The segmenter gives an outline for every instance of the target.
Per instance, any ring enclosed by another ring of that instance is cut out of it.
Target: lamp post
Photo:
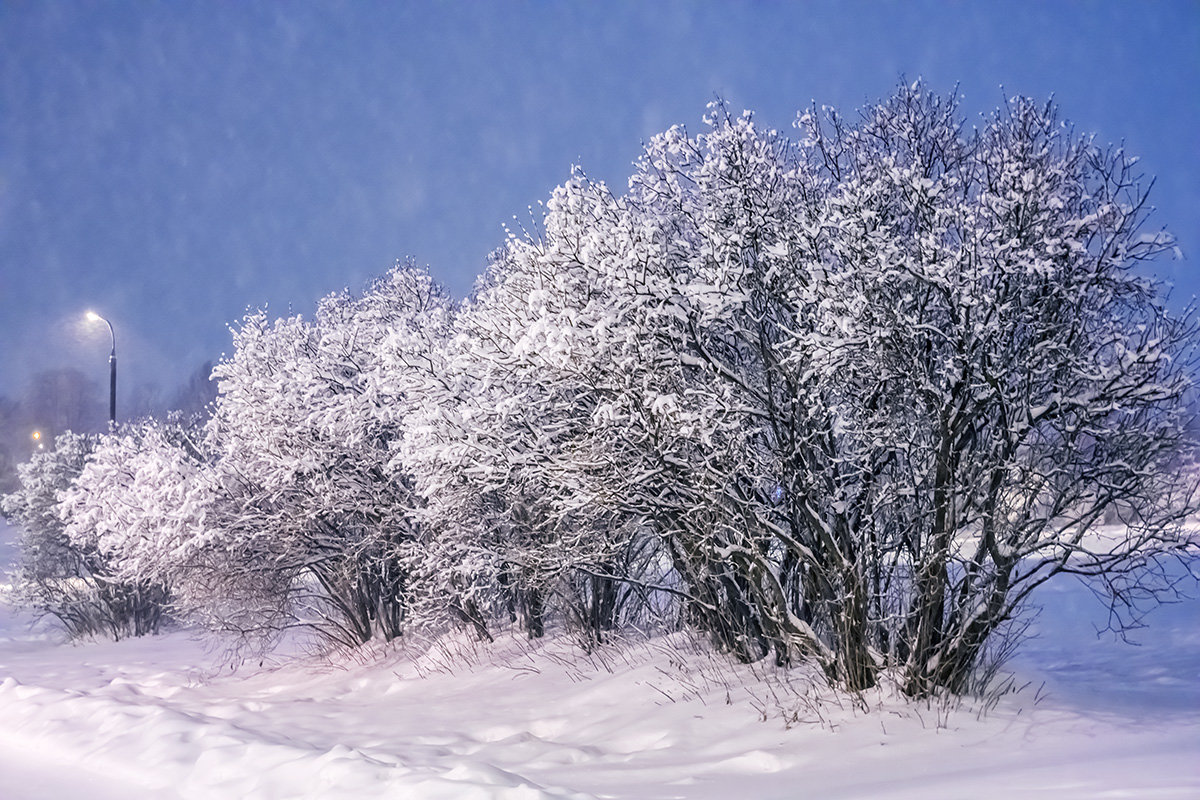
[[[92,322],[101,321],[105,323],[109,328],[112,346],[109,359],[110,369],[110,424],[115,427],[116,419],[116,382],[117,378],[116,365],[116,358],[115,335],[111,322],[92,311],[88,311],[86,315],[87,319]]]

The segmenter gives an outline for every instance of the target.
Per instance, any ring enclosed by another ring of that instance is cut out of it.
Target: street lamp
[[[109,360],[110,366],[110,424],[115,426],[116,418],[116,358],[115,335],[111,322],[92,311],[88,311],[86,314],[87,319],[92,322],[102,321],[108,326],[112,344]]]

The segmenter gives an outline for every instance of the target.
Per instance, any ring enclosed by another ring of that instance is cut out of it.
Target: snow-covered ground
[[[759,682],[679,638],[633,643],[585,659],[559,640],[536,646],[510,639],[487,651],[452,654],[465,645],[452,640],[421,655],[397,651],[333,667],[302,659],[231,669],[187,632],[121,643],[69,644],[9,606],[0,608],[0,799],[42,798],[643,798],[1200,798],[1200,601],[1158,609],[1135,647],[1095,633],[1105,610],[1085,589],[1070,580],[1045,591],[1035,638],[1011,665],[1026,691],[1003,698],[989,713],[911,706],[873,694],[864,698],[867,712],[850,700],[782,691],[779,677]],[[12,535],[0,523],[0,563],[11,555],[4,542]]]

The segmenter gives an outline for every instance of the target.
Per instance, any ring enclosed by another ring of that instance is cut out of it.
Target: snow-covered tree
[[[116,577],[162,579],[168,572],[164,556],[175,549],[179,537],[178,528],[191,528],[191,517],[198,516],[197,503],[190,495],[181,465],[183,450],[169,443],[160,423],[148,422],[122,426],[119,431],[101,436],[83,468],[70,485],[59,492],[59,515],[64,523],[64,531],[73,546],[99,552],[110,565]]]
[[[82,469],[85,461],[94,446],[95,437],[67,432],[56,437],[51,448],[34,452],[29,461],[18,466],[18,489],[0,498],[0,511],[19,528],[21,558],[17,575],[18,586],[25,599],[38,610],[58,618],[72,636],[93,634],[99,630],[89,602],[94,596],[94,587],[87,585],[86,578],[88,574],[82,555],[72,549],[64,531],[64,524],[57,512],[57,493],[68,487]]]
[[[719,105],[712,107],[708,133],[692,138],[679,127],[651,140],[630,184],[629,204],[637,220],[616,277],[627,289],[622,317],[636,362],[619,415],[627,432],[625,451],[642,453],[642,468],[623,494],[640,505],[664,541],[689,594],[687,616],[742,659],[755,659],[774,649],[779,662],[798,656],[815,660],[832,677],[853,687],[863,684],[861,632],[845,629],[843,607],[859,600],[841,565],[826,563],[824,550],[811,541],[806,507],[790,501],[804,482],[818,483],[827,500],[820,508],[836,514],[845,483],[823,443],[827,427],[826,400],[807,369],[807,353],[792,346],[789,331],[809,324],[809,307],[795,301],[795,290],[813,280],[795,257],[812,225],[820,185],[813,182],[791,143],[775,132],[759,130],[750,116],[732,117]]]
[[[610,206],[611,195],[580,177],[554,193],[540,237],[509,237],[457,319],[457,334],[446,348],[445,371],[428,392],[429,402],[404,446],[429,507],[428,511],[439,546],[456,555],[447,560],[461,568],[450,575],[462,598],[454,608],[482,631],[493,616],[517,618],[531,636],[541,635],[550,614],[560,616],[586,645],[602,640],[624,615],[635,611],[637,591],[625,578],[651,567],[653,551],[639,517],[616,504],[593,502],[610,472],[608,465],[593,462],[587,449],[595,444],[595,421],[616,376],[611,340],[604,332],[613,301],[593,263],[620,239],[601,232],[623,220]]]
[[[377,635],[389,639],[401,634],[406,608],[406,573],[403,550],[417,535],[409,478],[390,463],[408,409],[418,400],[409,396],[400,363],[416,370],[444,327],[451,307],[447,296],[423,271],[398,266],[357,298],[345,293],[323,299],[312,323],[296,316],[269,322],[264,312],[251,313],[234,333],[235,354],[214,368],[220,391],[206,440],[217,461],[219,546],[236,555],[245,573],[287,587],[281,613],[334,641],[354,646]],[[389,372],[381,370],[384,350],[389,354]]]
[[[172,424],[150,421],[125,425],[100,437],[85,466],[69,487],[59,492],[58,513],[65,524],[64,531],[73,549],[96,554],[108,568],[104,579],[113,593],[120,593],[129,631],[137,636],[156,631],[170,598],[172,585],[181,579],[191,546],[204,538],[201,533],[212,490],[203,473],[204,465],[184,429]]]
[[[941,687],[962,691],[989,637],[1039,584],[1061,572],[1099,577],[1121,603],[1153,589],[1146,562],[1186,543],[1179,525],[1195,506],[1194,485],[1177,466],[1193,454],[1184,399],[1193,384],[1195,326],[1190,316],[1171,317],[1159,289],[1138,267],[1172,247],[1169,235],[1145,230],[1147,184],[1121,150],[1103,149],[1058,121],[1053,105],[1013,99],[975,132],[965,133],[953,98],[937,98],[917,83],[867,113],[856,127],[832,115],[802,117],[808,156],[832,185],[806,259],[822,280],[812,329],[796,329],[801,348],[812,352],[821,383],[838,389],[838,438],[867,448],[868,460],[854,459],[871,479],[870,519],[859,545],[870,549],[875,646],[902,667],[905,690],[921,696]],[[1120,529],[1099,530],[1098,524],[1115,511],[1123,520]]]
[[[130,584],[119,576],[111,558],[95,541],[70,536],[72,515],[69,502],[64,501],[87,468],[94,450],[108,444],[113,437],[66,432],[56,437],[53,448],[35,452],[30,461],[19,466],[20,488],[2,498],[4,515],[19,526],[21,558],[17,574],[18,591],[34,609],[57,618],[73,638],[101,634],[117,638],[154,632],[161,612],[161,597],[144,595],[137,584]],[[107,503],[122,503],[127,499],[123,493],[105,496]]]

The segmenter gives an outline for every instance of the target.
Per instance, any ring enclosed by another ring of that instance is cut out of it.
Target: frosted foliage
[[[417,399],[412,390],[422,382],[416,375],[433,369],[433,345],[446,335],[452,310],[448,296],[423,272],[399,265],[357,298],[345,293],[323,299],[312,322],[296,316],[270,322],[264,312],[251,313],[234,333],[235,354],[214,369],[220,392],[206,435],[206,447],[216,455],[219,531],[226,541],[221,545],[256,567],[254,571],[291,584],[285,610],[294,624],[311,626],[332,640],[352,644],[377,636],[398,636],[404,612],[404,549],[416,534],[409,475],[393,451]]]
[[[234,353],[213,369],[220,393],[201,437],[171,426],[129,427],[97,441],[64,439],[61,453],[30,466],[4,508],[35,530],[29,558],[45,540],[123,584],[171,590],[176,609],[220,628],[267,639],[299,626],[346,647],[459,624],[485,640],[512,623],[534,638],[561,629],[590,649],[621,628],[692,626],[738,660],[811,665],[832,684],[857,692],[889,680],[914,697],[978,689],[1007,650],[1011,625],[1033,591],[1058,574],[1084,575],[1107,593],[1118,628],[1173,591],[1166,560],[1195,551],[1182,525],[1196,509],[1192,400],[1197,332],[1191,310],[1172,316],[1143,267],[1173,247],[1167,232],[1147,232],[1146,183],[1122,151],[1102,148],[1058,121],[1054,107],[1018,98],[968,130],[952,97],[938,97],[916,82],[849,122],[830,108],[801,112],[792,138],[713,103],[698,135],[676,126],[649,141],[623,193],[576,172],[548,200],[539,226],[507,236],[469,300],[457,306],[418,268],[398,266],[362,293],[327,296],[311,319],[250,313],[234,331]]]
[[[207,529],[207,513],[213,502],[214,488],[211,470],[176,440],[184,434],[150,423],[103,436],[72,486],[60,493],[60,514],[66,523],[65,532],[73,547],[96,552],[112,566],[114,578],[129,582],[141,580],[166,584],[176,581],[181,565],[188,564],[213,535]]]
[[[58,494],[68,488],[81,471],[97,437],[66,432],[56,437],[52,448],[35,452],[30,461],[18,467],[19,485],[17,490],[0,498],[0,507],[7,518],[16,523],[21,531],[21,555],[20,576],[26,583],[44,578],[70,577],[76,568],[65,532],[65,526],[58,513]]]
[[[57,436],[52,450],[38,453],[20,469],[21,488],[3,498],[3,513],[22,528],[21,563],[17,576],[18,590],[35,609],[58,619],[73,638],[100,634],[118,638],[156,632],[167,600],[163,587],[155,581],[121,574],[117,556],[101,548],[95,537],[73,535],[81,527],[74,524],[75,501],[83,474],[88,470],[97,449],[111,443],[112,437],[79,435],[68,432]],[[131,501],[121,485],[116,492],[107,487],[95,499],[109,509],[118,508]]]
[[[590,184],[581,174],[551,197],[542,239],[509,238],[457,319],[456,333],[444,350],[445,372],[426,389],[426,400],[401,448],[428,505],[430,576],[442,586],[439,595],[454,598],[448,610],[483,631],[494,614],[515,613],[533,636],[541,634],[543,616],[560,610],[588,642],[615,626],[622,611],[633,613],[628,589],[614,579],[650,568],[640,519],[616,503],[596,501],[613,465],[606,450],[594,448],[599,428],[622,418],[609,387],[624,379],[613,364],[629,364],[634,341],[613,338],[626,335],[614,305],[619,288],[596,274],[592,264],[620,261],[631,221],[604,187]]]
[[[493,540],[481,549],[528,572],[596,562],[649,535],[685,596],[684,615],[741,658],[814,659],[834,682],[861,689],[893,669],[912,694],[964,689],[997,634],[1033,589],[1056,573],[1096,576],[1126,611],[1156,592],[1147,559],[1187,545],[1178,528],[1194,501],[1187,472],[1177,467],[1192,451],[1182,399],[1189,390],[1194,323],[1165,313],[1157,288],[1134,269],[1171,246],[1167,234],[1144,235],[1144,189],[1123,153],[1102,150],[1057,122],[1053,108],[1015,99],[975,132],[964,132],[953,100],[930,95],[918,82],[849,124],[831,110],[804,112],[795,143],[715,104],[700,137],[676,127],[651,140],[624,197],[578,174],[551,197],[540,233],[509,239],[459,322],[445,393],[428,407],[412,446],[422,491],[446,528],[476,531],[457,543]],[[1117,514],[1131,524],[1120,539],[1095,539],[1096,525]]]

